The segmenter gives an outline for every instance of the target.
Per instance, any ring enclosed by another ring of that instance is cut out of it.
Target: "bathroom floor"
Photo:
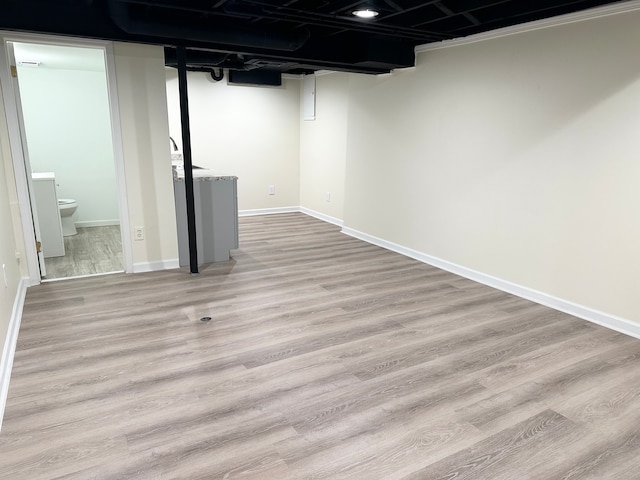
[[[47,280],[58,278],[71,277],[103,273],[107,273],[124,270],[120,229],[118,225],[112,226],[77,228],[77,235],[64,237],[66,255],[62,257],[54,257],[45,259],[47,275],[43,278]]]

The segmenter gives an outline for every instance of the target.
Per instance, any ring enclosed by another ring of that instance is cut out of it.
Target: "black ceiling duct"
[[[282,86],[282,77],[280,71],[266,70],[259,69],[261,70],[251,70],[247,71],[237,70],[230,70],[228,73],[228,80],[229,84],[259,85],[274,86]]]
[[[207,43],[240,47],[262,48],[271,50],[288,51],[294,51],[302,47],[311,35],[307,29],[299,29],[296,33],[273,32],[262,30],[254,30],[209,23],[197,25],[192,22],[180,21],[180,17],[173,18],[159,17],[150,20],[143,15],[133,16],[130,5],[119,0],[109,0],[108,4],[110,17],[118,27],[129,34],[175,39],[181,41],[203,42]],[[148,5],[155,5],[150,1]]]
[[[217,67],[221,65],[229,58],[231,54],[227,53],[190,49],[186,49],[187,61],[187,66],[207,67]],[[165,66],[177,67],[177,52],[175,47],[164,47],[165,61]]]

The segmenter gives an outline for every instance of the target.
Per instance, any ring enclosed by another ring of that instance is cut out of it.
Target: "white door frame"
[[[30,175],[26,175],[27,184],[30,201],[33,220],[33,227],[36,244],[42,241],[39,223],[38,208],[32,208],[36,204],[35,195],[33,187],[33,181]],[[18,126],[21,139],[24,165],[24,170],[28,172],[32,171],[25,132],[26,132],[23,113],[21,108],[17,108],[16,111],[18,119]],[[11,72],[14,97],[16,102],[16,106],[22,105],[17,75],[13,78],[13,72]],[[39,269],[41,276],[46,276],[46,267],[43,249],[40,248],[37,255]],[[17,65],[14,52],[13,45],[11,42],[7,42],[5,53],[8,55],[9,65]]]
[[[10,67],[5,46],[6,41],[89,48],[100,48],[104,51],[111,122],[113,150],[117,187],[124,266],[127,273],[133,273],[133,259],[125,174],[124,156],[115,69],[115,62],[112,42],[106,41],[37,34],[25,34],[0,30],[0,78],[9,133],[11,152],[25,247],[25,254],[30,282],[30,285],[38,285],[41,281],[33,225],[33,219],[23,152],[16,97],[11,78]]]

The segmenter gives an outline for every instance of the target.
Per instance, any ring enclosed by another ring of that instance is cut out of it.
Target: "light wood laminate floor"
[[[640,427],[640,341],[503,293],[343,235],[338,228],[300,214],[241,218],[241,247],[230,262],[209,266],[198,276],[190,276],[185,269],[128,276],[121,274],[45,284],[28,290],[0,443],[0,479],[144,479],[171,478],[295,480],[300,479],[419,479],[639,479]]]
[[[78,234],[64,237],[65,249],[65,256],[45,258],[46,274],[45,280],[123,271],[124,267],[120,229],[118,225],[105,226],[77,228]]]

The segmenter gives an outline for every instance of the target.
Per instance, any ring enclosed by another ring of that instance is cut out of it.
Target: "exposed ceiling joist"
[[[25,31],[155,44],[166,46],[170,65],[171,47],[186,46],[194,68],[226,68],[247,69],[262,68],[296,74],[324,70],[349,71],[363,73],[379,73],[414,65],[414,50],[416,46],[458,38],[617,2],[602,0],[538,0],[534,2],[510,0],[287,0],[3,0],[0,4],[0,29]],[[352,14],[357,9],[375,10],[378,16],[361,20]],[[222,64],[206,63],[202,51],[209,52],[212,59],[225,57]]]

